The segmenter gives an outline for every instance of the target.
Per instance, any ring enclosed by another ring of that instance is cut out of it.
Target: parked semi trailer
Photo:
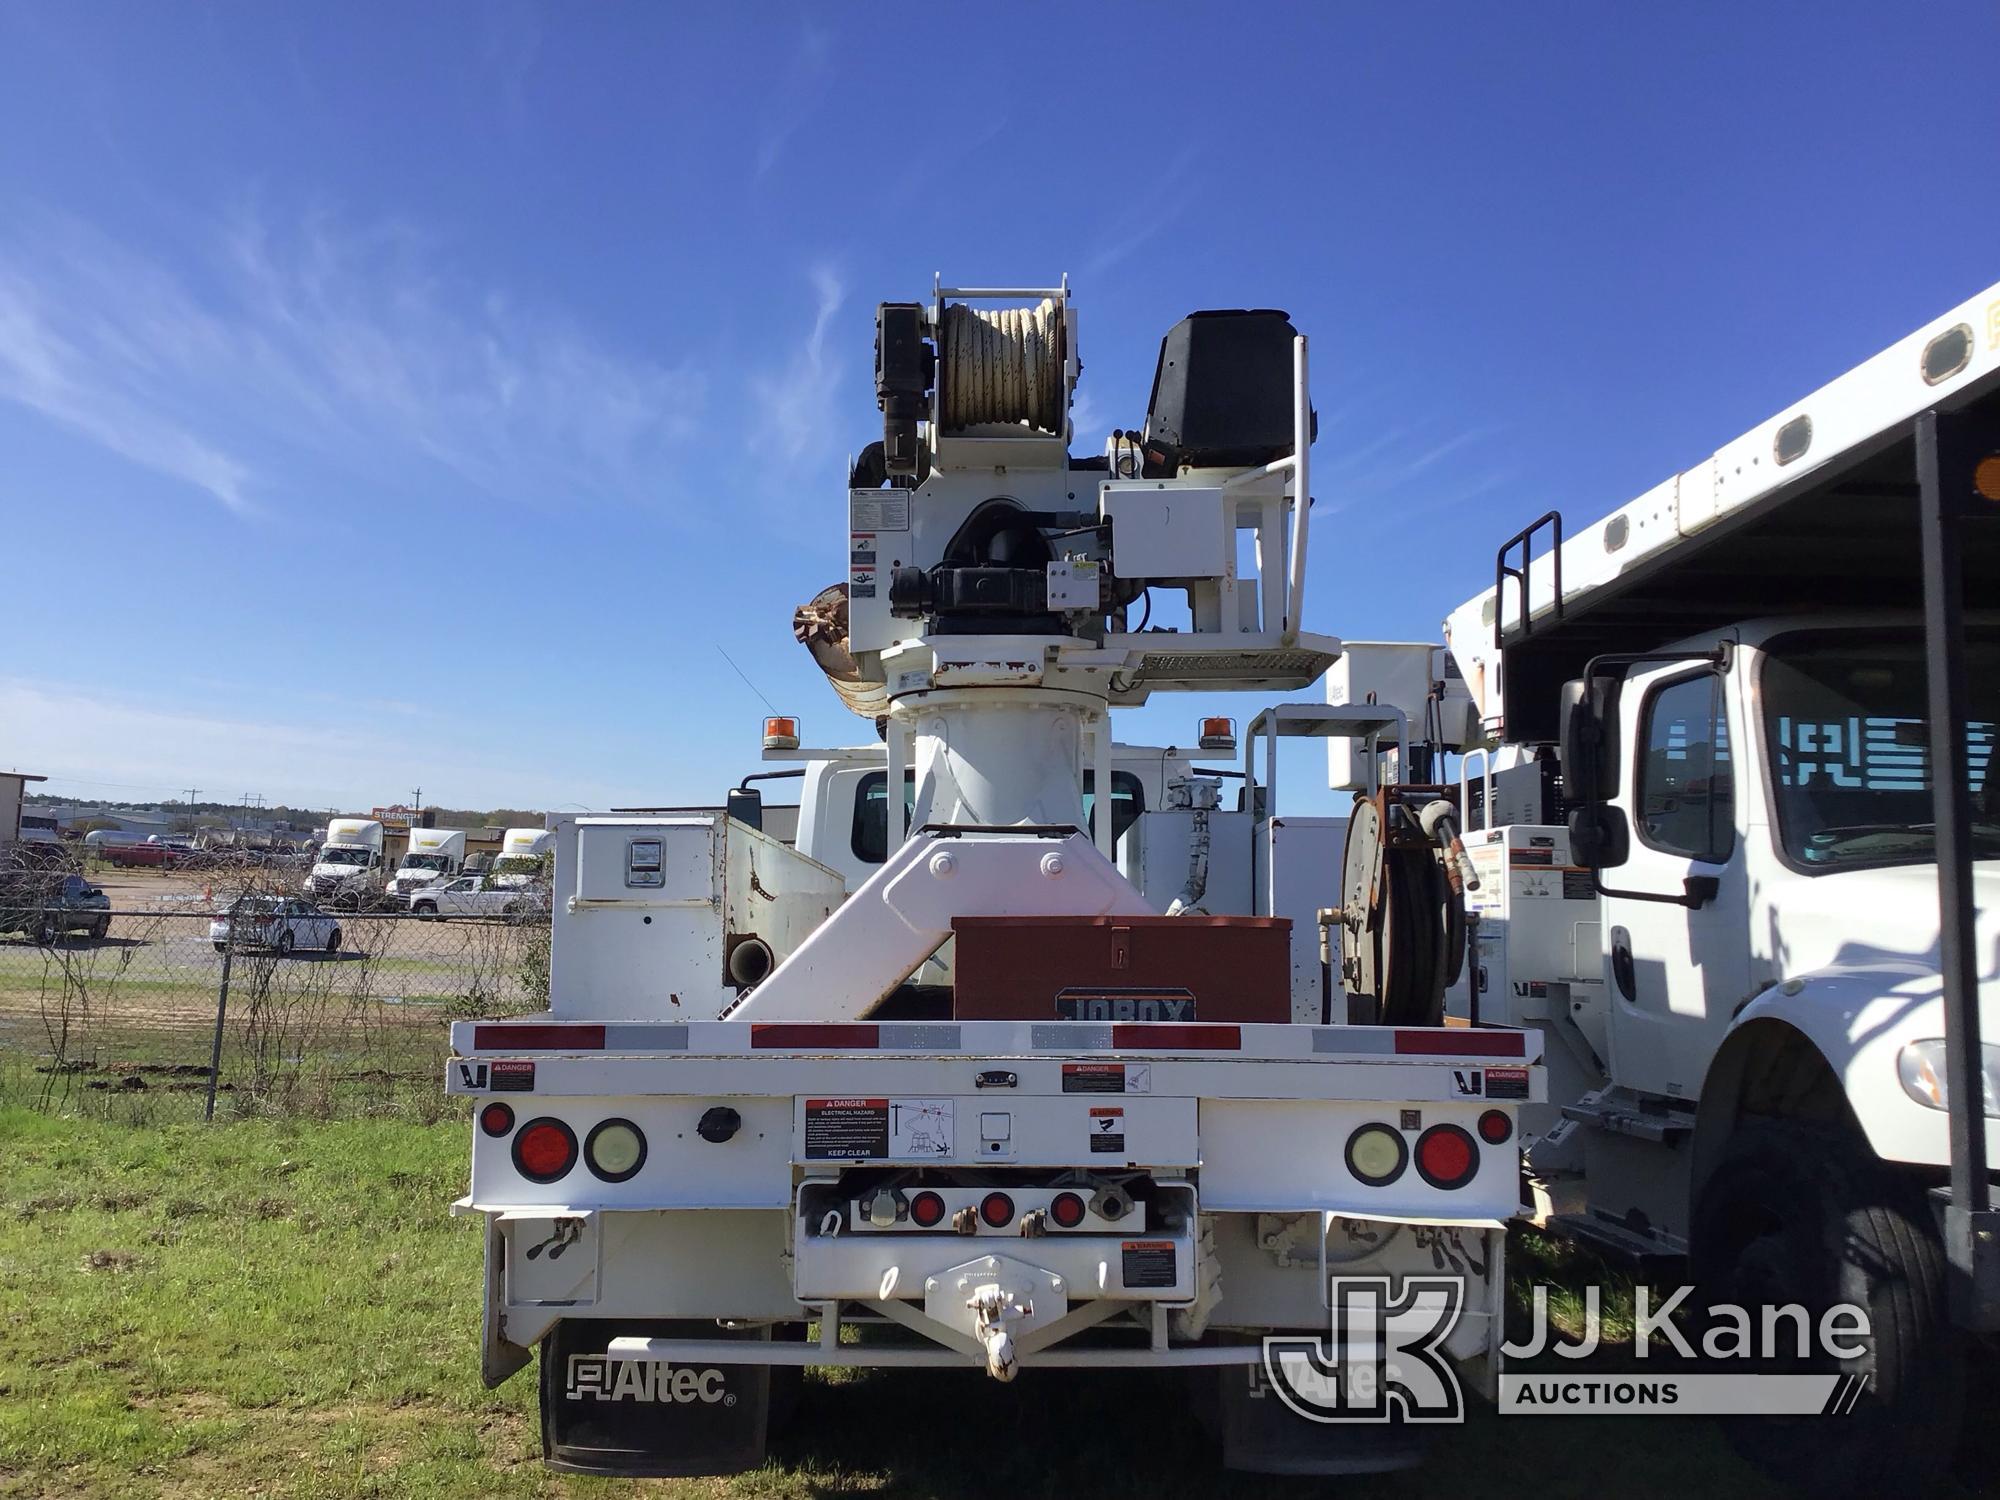
[[[1550,1098],[1525,1110],[1529,1162],[1554,1223],[1613,1250],[1655,1263],[1687,1259],[1710,1302],[1861,1306],[1873,1329],[1854,1358],[1819,1365],[1866,1379],[1867,1391],[1847,1420],[1745,1430],[1746,1447],[1813,1493],[1873,1492],[1934,1477],[1951,1457],[1966,1405],[1968,1351],[2000,1327],[2000,1228],[1988,1187],[2000,1118],[2000,785],[1993,762],[2000,678],[2000,285],[1952,310],[1628,504],[1577,531],[1551,512],[1499,548],[1494,585],[1449,616],[1449,645],[1500,749],[1467,765],[1471,858],[1480,875],[1474,1014],[1544,1036]]]
[[[876,369],[883,438],[865,448],[828,529],[845,571],[794,623],[842,698],[878,732],[867,756],[819,756],[795,848],[719,811],[558,818],[549,1013],[455,1026],[447,1086],[474,1106],[471,1190],[458,1206],[485,1222],[483,1372],[495,1384],[539,1359],[546,1454],[558,1467],[624,1474],[726,1472],[761,1460],[775,1372],[807,1365],[959,1367],[1006,1380],[1118,1367],[1191,1370],[1230,1466],[1325,1473],[1386,1461],[1374,1427],[1328,1422],[1324,1356],[1336,1283],[1432,1315],[1436,1348],[1369,1393],[1348,1387],[1346,1415],[1407,1415],[1416,1391],[1492,1390],[1499,1369],[1505,1222],[1519,1209],[1518,1111],[1542,1097],[1539,1031],[1440,1025],[1452,965],[1443,936],[1370,972],[1402,1025],[1350,1025],[1315,962],[1307,984],[1287,916],[1226,909],[1231,860],[1293,903],[1292,860],[1256,863],[1255,840],[1281,821],[1254,752],[1291,733],[1354,740],[1377,835],[1360,841],[1407,913],[1464,933],[1444,828],[1419,820],[1436,796],[1375,784],[1384,744],[1408,767],[1424,734],[1393,706],[1292,702],[1256,715],[1232,778],[1161,751],[1150,803],[1120,832],[1117,750],[1111,711],[1171,690],[1297,692],[1341,658],[1340,641],[1304,629],[1311,429],[1306,343],[1281,312],[1200,312],[1167,334],[1143,428],[1084,461],[1068,455],[1077,326],[1067,288],[950,290],[878,309]],[[1148,593],[1185,599],[1185,628],[1147,629]],[[1310,876],[1325,905],[1340,892],[1338,840]],[[797,746],[796,722],[766,726],[774,755]],[[832,859],[842,822],[871,858]]]

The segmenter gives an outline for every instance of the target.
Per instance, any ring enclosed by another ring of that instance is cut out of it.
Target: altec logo
[[[571,1354],[568,1363],[565,1399],[734,1406],[737,1397],[725,1389],[725,1376],[719,1368],[674,1367],[664,1362],[622,1360],[602,1355]]]

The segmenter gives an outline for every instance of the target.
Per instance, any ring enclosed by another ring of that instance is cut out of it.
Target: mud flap
[[[497,1215],[487,1214],[484,1221],[484,1268],[485,1290],[482,1322],[481,1371],[484,1385],[491,1390],[530,1364],[534,1351],[507,1339],[505,1335],[505,1289],[504,1284],[505,1250],[504,1234]]]
[[[1316,1422],[1298,1415],[1272,1390],[1262,1365],[1235,1365],[1202,1372],[1211,1381],[1205,1394],[1220,1434],[1222,1467],[1233,1471],[1280,1475],[1338,1475],[1392,1472],[1422,1463],[1437,1429],[1398,1423]]]
[[[771,1368],[766,1365],[677,1364],[609,1358],[605,1351],[613,1337],[768,1340],[769,1328],[730,1331],[708,1321],[622,1321],[570,1319],[557,1324],[541,1344],[540,1397],[545,1463],[554,1470],[584,1474],[656,1477],[727,1475],[759,1466],[765,1458],[771,1401]]]

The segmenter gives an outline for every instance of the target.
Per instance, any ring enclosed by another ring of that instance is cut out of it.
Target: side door
[[[1676,663],[1634,673],[1620,697],[1621,741],[1624,746],[1620,803],[1631,823],[1631,856],[1624,865],[1604,872],[1604,920],[1611,998],[1610,1052],[1614,1081],[1657,1094],[1692,1099],[1749,985],[1748,886],[1738,812],[1733,725],[1745,723],[1730,675],[1713,665]],[[1690,876],[1713,878],[1717,894],[1697,908],[1680,903]]]
[[[480,877],[465,877],[451,881],[439,895],[439,912],[441,916],[466,916],[472,914]]]
[[[298,915],[295,921],[295,942],[298,947],[319,950],[326,946],[333,921],[315,906],[305,902],[295,903]]]

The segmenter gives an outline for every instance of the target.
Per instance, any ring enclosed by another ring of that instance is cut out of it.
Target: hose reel
[[[1373,1000],[1376,1023],[1399,1026],[1435,1026],[1443,1023],[1445,992],[1462,974],[1467,945],[1465,906],[1459,882],[1450,878],[1439,847],[1411,809],[1385,791],[1358,797],[1348,826],[1344,857],[1340,972],[1346,991]]]

